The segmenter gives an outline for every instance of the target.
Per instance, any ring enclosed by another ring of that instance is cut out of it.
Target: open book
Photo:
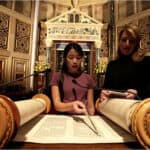
[[[97,128],[99,133],[98,135],[94,132],[91,124],[86,116],[76,115],[78,116],[56,115],[40,115],[31,121],[27,123],[20,128],[19,128],[18,132],[16,136],[13,140],[16,141],[23,141],[39,143],[114,143],[129,142],[136,141],[135,137],[130,134],[109,120],[100,116],[92,116],[91,118]]]
[[[45,112],[47,114],[50,109],[50,100],[46,95],[42,94],[36,94],[32,99],[14,102],[7,97],[0,94],[0,122],[2,122],[0,125],[0,147],[3,147],[9,140],[29,142],[42,143],[112,143],[129,142],[138,140],[144,148],[150,148],[150,119],[149,115],[150,109],[150,98],[141,101],[122,99],[111,99],[107,101],[102,102],[98,101],[96,103],[96,109],[99,115],[94,116],[90,116],[95,125],[98,130],[98,135],[94,132],[90,121],[88,117],[83,115],[51,115],[42,114]]]

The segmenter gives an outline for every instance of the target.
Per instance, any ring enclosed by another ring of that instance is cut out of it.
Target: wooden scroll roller
[[[146,149],[150,149],[150,98],[145,99],[141,101],[129,99],[122,99],[114,98],[104,101],[97,100],[96,103],[96,111],[102,114],[123,128],[130,133],[135,136],[142,146]]]
[[[3,95],[0,95],[0,148],[4,147],[4,146],[16,133],[18,128],[24,124],[38,115],[42,113],[48,113],[50,110],[51,106],[51,102],[49,98],[46,95],[42,94],[36,94],[36,95],[31,98],[33,99],[22,100],[14,102],[8,97]]]

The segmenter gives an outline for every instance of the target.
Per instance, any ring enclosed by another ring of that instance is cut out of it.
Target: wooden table
[[[144,149],[140,144],[136,142],[126,143],[119,143],[115,144],[117,143],[109,144],[111,143],[103,144],[105,143],[99,144],[60,144],[62,143],[58,144],[38,144],[19,142],[10,142],[3,148],[7,149],[11,149],[9,148],[14,149],[40,149],[57,150],[90,150],[113,149],[129,150],[136,149]]]

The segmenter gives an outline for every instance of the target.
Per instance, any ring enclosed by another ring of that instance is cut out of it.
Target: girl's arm
[[[61,97],[60,99],[60,94],[58,86],[51,86],[52,99],[53,99],[54,106],[56,110],[56,111],[63,112],[70,112],[72,111],[78,114],[83,114],[85,111],[85,106],[82,102],[78,101],[70,102],[66,103],[62,102]]]
[[[94,115],[95,113],[94,100],[94,90],[92,89],[88,89],[87,99],[88,103],[87,110],[88,108],[88,112],[90,115]]]

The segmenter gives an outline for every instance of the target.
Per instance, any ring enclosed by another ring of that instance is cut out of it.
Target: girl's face
[[[120,38],[119,45],[120,52],[124,55],[128,56],[128,55],[132,54],[133,50],[134,52],[135,45],[136,43],[134,38],[133,38],[129,32],[125,31],[124,31],[121,36]]]
[[[80,69],[82,60],[82,56],[74,49],[72,48],[68,53],[66,59],[66,63],[68,68],[68,72],[73,73],[78,73],[78,72]]]

